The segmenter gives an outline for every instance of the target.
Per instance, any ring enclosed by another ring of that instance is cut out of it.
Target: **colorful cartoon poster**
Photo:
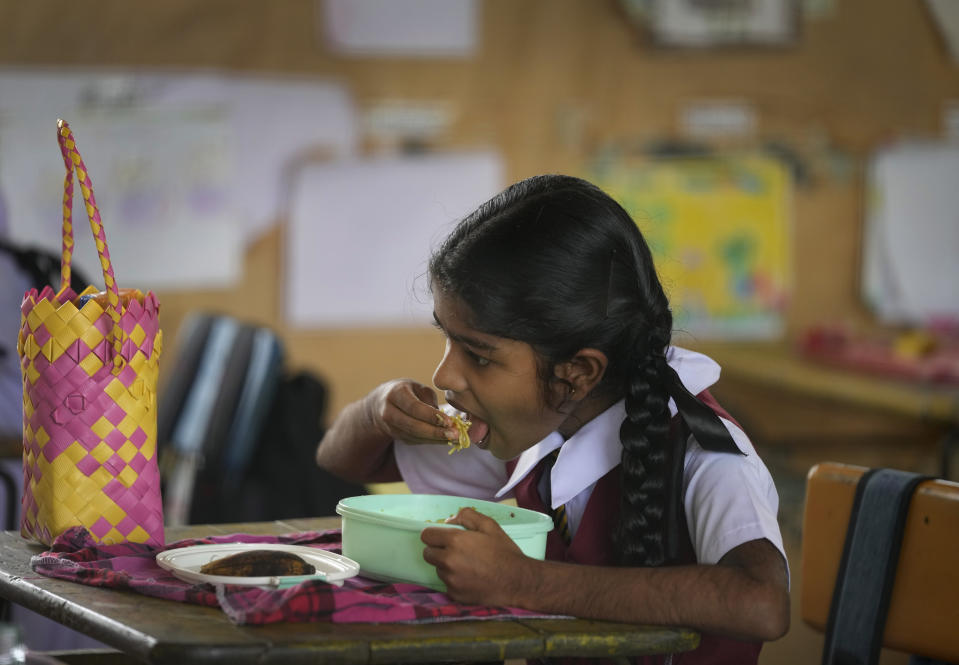
[[[687,333],[697,339],[771,339],[782,335],[784,310],[789,292],[791,271],[790,244],[791,183],[788,169],[777,160],[759,155],[657,158],[606,164],[593,170],[592,179],[626,208],[644,234],[654,255],[658,272],[671,302],[677,334]]]

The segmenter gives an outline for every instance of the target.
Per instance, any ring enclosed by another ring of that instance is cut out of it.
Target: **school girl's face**
[[[566,417],[548,406],[544,397],[535,354],[530,344],[482,333],[471,326],[471,312],[465,303],[438,290],[434,295],[434,317],[437,325],[446,335],[445,355],[433,374],[434,385],[444,392],[446,400],[452,406],[467,413],[473,424],[469,431],[472,444],[489,451],[500,460],[512,459],[559,427]]]

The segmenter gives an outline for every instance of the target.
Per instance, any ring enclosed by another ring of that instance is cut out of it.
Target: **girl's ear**
[[[568,399],[577,400],[585,398],[596,385],[603,379],[608,363],[607,356],[603,352],[593,348],[584,348],[577,352],[569,361],[562,363],[556,367],[556,376],[571,387],[573,391],[567,397]]]

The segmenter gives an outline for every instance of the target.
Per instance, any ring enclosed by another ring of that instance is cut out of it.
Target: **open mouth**
[[[470,418],[472,424],[468,431],[471,443],[482,449],[486,449],[488,445],[489,433],[489,427],[487,423],[481,420],[474,418]]]
[[[457,410],[459,416],[464,420],[470,421],[471,425],[467,432],[469,436],[471,444],[485,450],[488,446],[489,432],[490,432],[488,424],[462,408],[454,401],[447,400],[448,404]]]

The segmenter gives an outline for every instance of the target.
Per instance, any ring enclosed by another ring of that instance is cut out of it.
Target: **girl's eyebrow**
[[[434,310],[433,317],[435,325],[441,329],[450,339],[474,348],[491,352],[497,350],[496,346],[488,342],[466,335],[458,334],[450,331],[440,322]]]

